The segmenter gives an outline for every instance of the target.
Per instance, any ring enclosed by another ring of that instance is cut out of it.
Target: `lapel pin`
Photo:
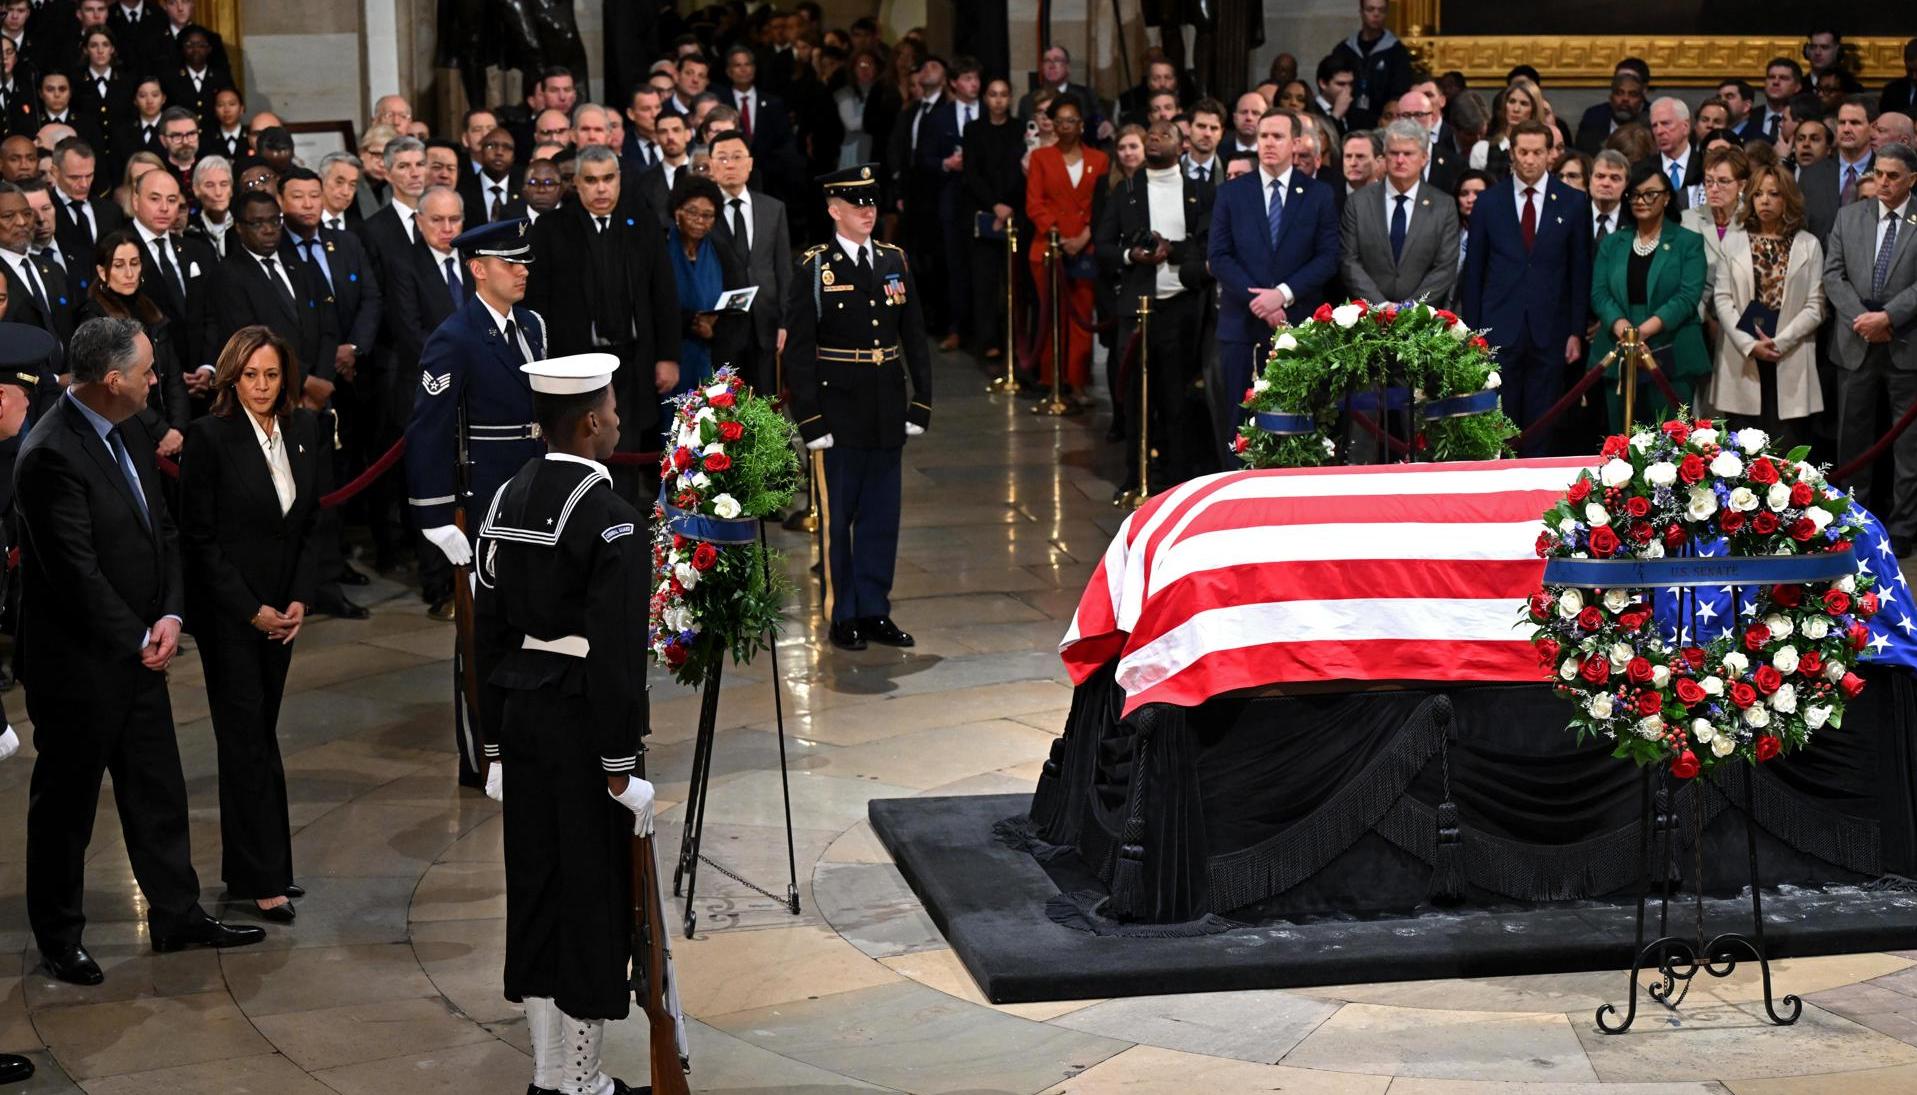
[[[1562,224],[1564,219],[1561,217],[1557,217],[1556,220],[1557,223]]]

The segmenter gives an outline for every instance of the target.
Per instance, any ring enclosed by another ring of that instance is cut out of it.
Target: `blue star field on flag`
[[[1877,615],[1866,622],[1871,635],[1861,659],[1868,662],[1917,668],[1917,600],[1902,572],[1883,523],[1862,506],[1853,506],[1853,513],[1863,530],[1854,543],[1858,564],[1858,576],[1872,578],[1880,605]],[[1739,626],[1734,616],[1747,621],[1755,618],[1758,587],[1735,588],[1729,585],[1718,587],[1698,587],[1691,591],[1697,600],[1690,620],[1678,621],[1679,590],[1672,588],[1657,589],[1654,601],[1658,622],[1667,643],[1703,645],[1731,636]],[[1722,541],[1700,544],[1697,554],[1706,557],[1722,553]]]

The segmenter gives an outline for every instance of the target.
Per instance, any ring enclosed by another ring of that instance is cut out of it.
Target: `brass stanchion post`
[[[1005,363],[1005,373],[989,382],[987,390],[996,393],[1009,393],[1017,391],[1018,383],[1015,373],[1015,321],[1016,309],[1014,292],[1018,257],[1018,235],[1015,218],[1008,218],[1006,226],[1007,249],[1005,302],[1006,306],[1004,359]]]
[[[1049,395],[1033,408],[1033,413],[1050,416],[1063,416],[1073,412],[1074,407],[1063,398],[1062,389],[1065,364],[1065,303],[1062,292],[1062,250],[1060,234],[1055,226],[1049,232],[1045,259],[1047,266],[1046,274],[1052,302],[1052,375]]]
[[[1127,509],[1136,509],[1149,498],[1149,464],[1152,451],[1149,438],[1149,324],[1151,312],[1151,295],[1139,295],[1137,309],[1139,354],[1138,363],[1139,386],[1137,455],[1138,477],[1135,489],[1122,493],[1114,503]]]

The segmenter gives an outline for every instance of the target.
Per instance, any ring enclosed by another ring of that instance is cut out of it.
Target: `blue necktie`
[[[1280,181],[1275,180],[1270,183],[1270,199],[1267,212],[1269,237],[1274,251],[1276,250],[1283,217],[1284,193]]]
[[[106,438],[137,503],[143,526],[150,529],[150,518],[141,480],[126,448],[118,426],[107,431]]]
[[[457,274],[454,259],[449,257],[442,262],[451,299],[455,308],[463,304],[464,295],[462,282]]]
[[[1893,258],[1898,233],[1899,219],[1892,214],[1884,214],[1885,228],[1882,243],[1878,252],[1873,270],[1870,296],[1873,301],[1881,301]]]
[[[1395,205],[1390,224],[1390,241],[1394,263],[1400,259],[1407,232],[1406,195],[1398,194],[1395,198]]]
[[[1670,167],[1668,173],[1671,181],[1672,193],[1672,200],[1675,201],[1677,196],[1683,189],[1683,172],[1679,164],[1673,162]]]

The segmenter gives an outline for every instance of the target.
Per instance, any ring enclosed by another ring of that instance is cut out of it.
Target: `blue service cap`
[[[452,242],[466,259],[488,257],[521,264],[532,263],[533,257],[528,234],[532,222],[526,218],[513,218],[474,227],[464,232]]]

